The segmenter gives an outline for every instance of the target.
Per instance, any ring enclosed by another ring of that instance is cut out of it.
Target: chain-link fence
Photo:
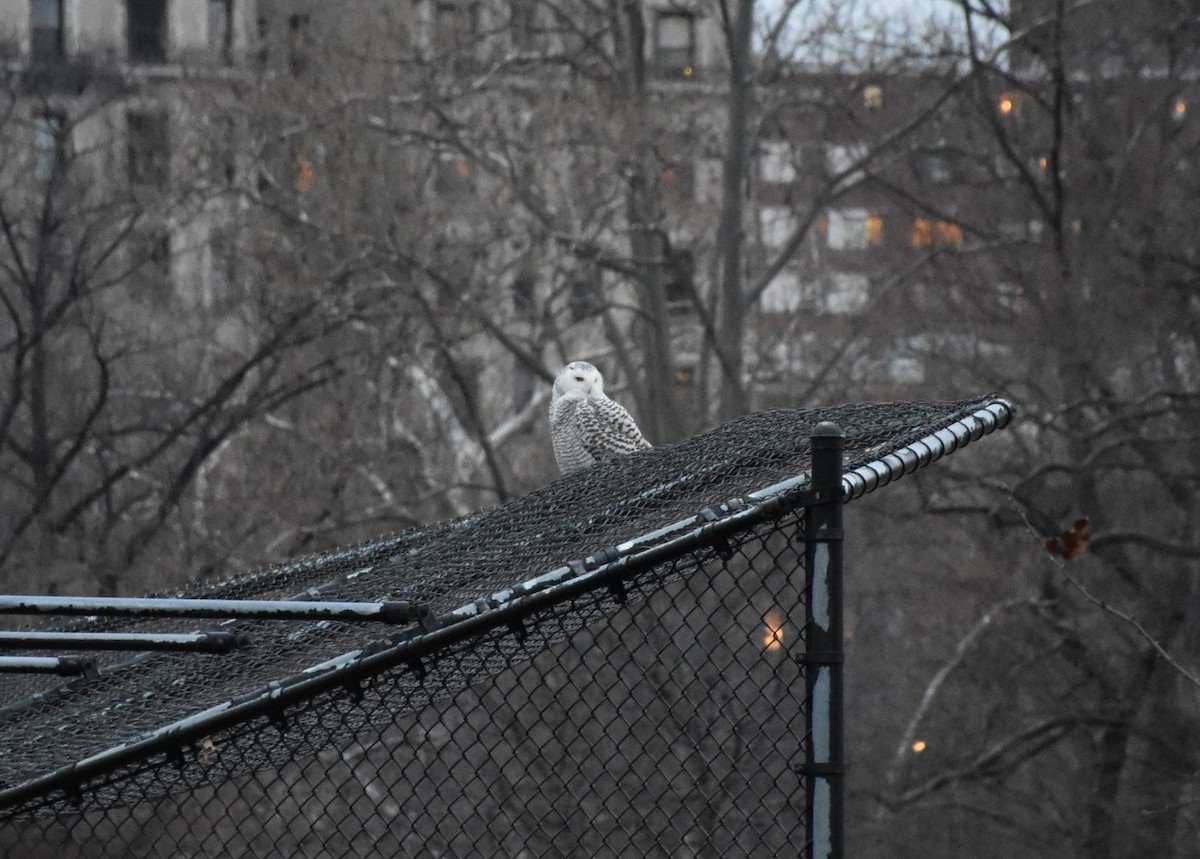
[[[99,672],[70,681],[11,674],[0,681],[0,852],[19,857],[217,856],[349,857],[417,855],[608,856],[798,855],[810,847],[811,780],[835,772],[811,764],[827,726],[811,733],[806,554],[814,545],[809,437],[819,421],[833,420],[845,433],[847,471],[840,498],[848,501],[1006,424],[1012,409],[1001,400],[878,405],[763,413],[686,442],[599,464],[497,510],[192,589],[180,596],[207,599],[403,600],[427,606],[429,617],[400,627],[343,620],[190,620],[167,624],[174,630],[234,630],[250,644],[222,655],[94,653]],[[87,618],[57,627],[76,632],[163,630],[162,620]]]

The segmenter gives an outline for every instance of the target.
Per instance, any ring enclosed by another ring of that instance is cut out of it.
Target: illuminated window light
[[[469,179],[471,174],[471,168],[469,163],[464,160],[457,160],[455,167],[457,172],[460,177],[464,179]]]
[[[917,740],[912,743],[911,747],[912,753],[918,754],[926,750],[928,744],[923,740]]]
[[[1048,159],[1046,156],[1042,156],[1037,159],[1038,168],[1043,175],[1047,173],[1048,169]]]
[[[774,610],[767,613],[764,619],[765,621],[762,640],[764,648],[768,651],[775,651],[783,648],[784,631],[781,617],[779,612]]]
[[[883,238],[883,217],[877,214],[868,214],[866,221],[866,240],[869,245],[878,245],[882,244]]]
[[[918,217],[914,221],[910,238],[910,242],[913,247],[925,247],[933,245],[933,224],[927,219]]]
[[[1014,96],[1009,93],[1003,93],[998,100],[998,108],[1000,113],[1005,116],[1012,114],[1016,106],[1016,102]]]
[[[868,110],[875,110],[880,109],[883,105],[883,89],[881,85],[875,84],[867,84],[863,90],[863,100],[864,108]]]
[[[303,154],[297,155],[297,171],[294,186],[297,193],[302,194],[307,194],[311,189],[314,176],[314,172],[312,164],[308,158]]]
[[[682,73],[685,78],[691,78],[694,74],[694,69],[691,65],[683,67]]]
[[[940,244],[958,246],[963,244],[963,233],[960,225],[951,221],[941,220],[937,224],[937,237]]]
[[[1172,109],[1172,116],[1176,121],[1180,121],[1185,118],[1187,111],[1187,102],[1182,98],[1177,98]]]

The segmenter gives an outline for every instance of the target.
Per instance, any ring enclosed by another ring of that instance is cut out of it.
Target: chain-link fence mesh
[[[342,622],[174,621],[170,629],[224,628],[247,633],[253,646],[223,656],[98,654],[100,675],[68,682],[9,676],[0,680],[0,852],[29,859],[41,856],[354,856],[443,855],[728,856],[803,852],[805,833],[804,494],[809,437],[817,422],[831,419],[846,430],[846,468],[897,475],[929,461],[930,439],[955,429],[943,453],[1007,421],[1007,405],[989,398],[967,402],[874,405],[758,414],[687,442],[600,464],[497,510],[192,589],[184,596],[239,598],[405,599],[429,606],[434,619],[402,629]],[[88,619],[59,627],[77,630],[161,630],[164,621]]]

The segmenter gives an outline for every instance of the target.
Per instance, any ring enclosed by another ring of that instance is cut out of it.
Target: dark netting
[[[507,506],[425,529],[264,569],[226,582],[193,586],[182,597],[397,599],[425,604],[442,622],[400,631],[386,625],[333,622],[90,620],[61,626],[81,630],[237,629],[251,637],[253,647],[224,656],[99,654],[101,676],[71,681],[0,677],[0,849],[35,856],[213,855],[348,856],[415,854],[636,855],[797,849],[805,841],[799,765],[804,756],[802,502],[722,504],[808,471],[808,438],[819,421],[835,421],[846,433],[846,469],[873,463],[997,402],[987,398],[966,402],[862,405],[760,413],[674,446],[653,449],[577,472]],[[587,557],[569,570],[599,570],[605,576],[564,595],[447,615],[475,600]],[[655,531],[708,510],[697,522],[724,528],[716,540],[687,542]],[[631,550],[602,551],[641,538],[639,548],[675,539],[645,564],[603,563]],[[335,670],[310,670],[340,656]]]

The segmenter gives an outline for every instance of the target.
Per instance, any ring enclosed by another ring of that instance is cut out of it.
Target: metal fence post
[[[844,752],[843,713],[842,528],[842,487],[844,432],[834,423],[823,422],[815,428],[811,440],[811,452],[813,501],[805,510],[806,596],[806,675],[808,702],[807,719],[808,743],[805,770],[807,790],[806,810],[809,838],[805,855],[811,859],[843,859]]]

